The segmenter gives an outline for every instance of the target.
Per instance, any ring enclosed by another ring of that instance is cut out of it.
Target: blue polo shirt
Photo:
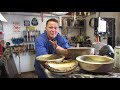
[[[45,32],[42,34],[41,34],[36,38],[35,43],[36,56],[38,56],[46,54],[56,54],[55,50],[52,45],[48,38],[47,33]],[[67,39],[62,36],[59,34],[53,39],[58,42],[57,43],[57,44],[62,47],[66,49],[71,47],[70,46],[70,44],[69,46]],[[45,78],[47,77],[46,74],[45,74],[43,69],[37,60],[35,60],[35,65],[34,63],[35,70],[38,75],[38,77]]]
[[[56,53],[50,41],[49,40],[46,32],[44,32],[44,33],[40,35],[40,36],[36,38],[35,45],[36,52],[36,56],[38,56],[46,54],[56,54]],[[58,42],[57,43],[57,44],[62,47],[66,49],[69,48],[70,48],[70,47],[66,38],[65,38],[59,34],[53,39]]]

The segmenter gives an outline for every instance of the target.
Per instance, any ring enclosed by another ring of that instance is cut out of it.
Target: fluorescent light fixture
[[[50,12],[55,15],[61,15],[59,16],[67,14],[69,12]]]
[[[0,12],[0,21],[4,22],[8,22],[3,16]]]

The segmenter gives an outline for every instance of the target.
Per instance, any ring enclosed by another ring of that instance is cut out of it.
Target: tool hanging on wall
[[[74,26],[77,19],[76,12],[73,12],[72,15],[73,21],[72,26]]]
[[[89,22],[89,26],[94,29],[94,33],[96,40],[97,43],[101,42],[100,41],[100,35],[98,31],[98,22],[99,18],[91,18]]]
[[[62,34],[66,37],[67,37],[68,31],[67,24],[67,20],[65,19],[63,19],[63,24],[64,28],[62,32]]]
[[[0,20],[0,31],[3,31],[3,24]]]
[[[43,14],[42,11],[40,17],[41,15],[41,20],[43,23]]]

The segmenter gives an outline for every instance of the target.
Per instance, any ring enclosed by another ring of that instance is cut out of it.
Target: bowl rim
[[[76,49],[74,50],[79,49],[95,49],[92,47],[71,47],[67,49],[69,50],[73,50]]]
[[[82,55],[77,57],[76,56],[76,60],[84,63],[91,64],[110,64],[115,62],[114,58],[109,57],[107,56],[95,55]],[[81,59],[80,58],[80,57],[84,57],[85,56],[95,56],[104,57],[110,59],[110,61],[106,62],[101,62],[103,63],[97,62],[88,62]]]
[[[61,61],[66,57],[64,55],[52,54],[44,54],[46,55],[41,55],[36,57],[36,60],[40,61],[46,61],[44,62],[49,61],[57,61],[61,60]],[[39,57],[50,56],[52,55],[57,55],[61,57],[62,58],[54,59],[50,60],[52,59],[43,60],[43,59],[40,60]]]

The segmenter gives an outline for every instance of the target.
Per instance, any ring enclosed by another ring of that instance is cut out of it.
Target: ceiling
[[[58,16],[62,16],[63,14],[65,18],[67,15],[71,15],[70,18],[72,16],[74,18],[82,18],[82,19],[87,17],[88,16],[95,14],[97,12],[66,12],[68,13],[64,12],[2,12],[0,13],[7,14],[12,14],[25,15],[31,15],[30,13],[34,13],[32,15],[38,15],[48,14],[52,14]],[[36,13],[37,14],[35,14],[35,13]],[[65,15],[66,15],[66,16],[65,17]]]

